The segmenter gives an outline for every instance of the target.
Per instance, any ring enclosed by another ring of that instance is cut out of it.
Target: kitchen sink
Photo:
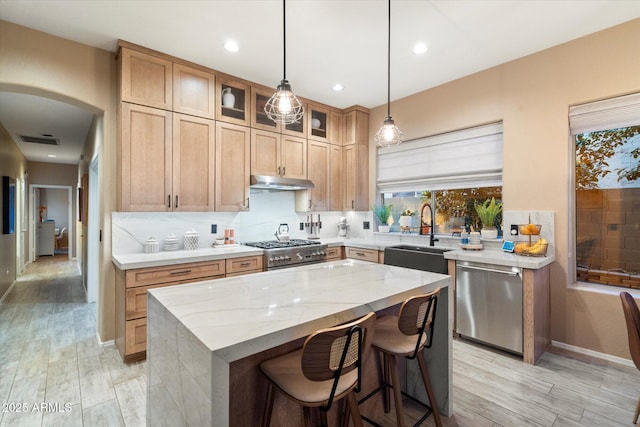
[[[397,245],[385,248],[384,255],[384,264],[420,270],[446,274],[448,273],[448,263],[443,254],[451,249],[410,245]]]

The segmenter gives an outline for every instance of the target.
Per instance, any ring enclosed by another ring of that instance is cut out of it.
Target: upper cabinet
[[[272,89],[253,87],[252,85],[251,90],[251,127],[257,129],[280,133],[281,131],[281,125],[276,123],[268,117],[265,111],[265,106],[275,91]]]
[[[215,210],[231,212],[245,211],[249,210],[250,162],[250,128],[222,122],[216,122],[216,148],[215,171]]]
[[[329,140],[329,130],[330,114],[329,109],[310,102],[307,109],[307,137],[310,139],[326,142]]]
[[[177,112],[209,119],[214,119],[215,115],[215,74],[200,70],[180,64],[173,63],[173,111]]]
[[[127,48],[122,46],[119,59],[120,63],[120,92],[122,101],[168,110],[172,110],[172,94],[173,84],[172,80],[173,66],[171,61]]]
[[[222,121],[245,126],[249,126],[250,122],[250,85],[230,78],[220,77],[216,77],[216,119]]]
[[[355,106],[345,112],[343,118],[343,179],[344,183],[343,194],[344,200],[343,209],[350,210],[365,211],[369,209],[369,182],[368,178],[369,172],[368,166],[369,152],[368,136],[369,118],[368,110],[361,107]]]
[[[303,98],[299,98],[303,105],[304,110],[303,115],[298,122],[292,123],[293,124],[282,125],[281,132],[284,134],[303,138],[307,138],[307,123],[308,107],[307,103]]]

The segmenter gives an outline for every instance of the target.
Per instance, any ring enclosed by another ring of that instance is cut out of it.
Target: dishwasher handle
[[[518,272],[493,269],[481,267],[477,267],[462,265],[461,268],[464,269],[476,270],[490,272],[512,276],[518,276]]]

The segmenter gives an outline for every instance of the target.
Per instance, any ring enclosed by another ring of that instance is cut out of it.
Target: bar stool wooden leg
[[[350,412],[354,427],[363,427],[362,418],[361,418],[357,400],[354,393],[348,393],[350,394],[346,397],[349,410],[344,412]],[[347,426],[348,424],[348,418],[347,420]]]
[[[434,417],[435,423],[437,427],[442,427],[442,423],[440,415],[439,410],[432,387],[424,359],[423,354],[418,354],[417,358],[419,366],[425,386],[429,401],[432,411]]]
[[[404,427],[404,414],[402,400],[401,389],[401,385],[399,377],[399,371],[396,357],[393,355],[389,355],[390,364],[392,380],[393,391],[395,408],[397,421],[397,427]]]
[[[382,384],[390,384],[391,382],[390,364],[389,360],[390,356],[385,353],[381,353],[383,360],[383,375]],[[383,394],[384,392],[384,409],[385,413],[389,413],[391,409],[391,397],[389,387],[384,387]]]

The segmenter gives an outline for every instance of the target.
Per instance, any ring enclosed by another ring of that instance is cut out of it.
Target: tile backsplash
[[[308,213],[295,212],[295,193],[291,191],[252,190],[250,194],[251,211],[235,213],[216,212],[112,212],[112,250],[114,254],[143,253],[143,243],[150,237],[155,237],[160,241],[161,249],[164,238],[172,233],[181,241],[185,232],[193,228],[199,233],[199,247],[210,247],[216,237],[223,237],[225,228],[234,228],[236,242],[244,242],[276,239],[274,235],[280,224],[289,224],[291,238],[306,238],[306,231],[300,231],[300,223],[305,221]],[[350,212],[319,212],[322,225],[319,235],[322,238],[336,237],[338,232],[338,222],[341,216],[347,217],[350,227],[350,238],[373,238],[373,229],[363,230],[363,221],[374,222],[371,212]],[[217,224],[217,234],[211,234],[211,224]]]

